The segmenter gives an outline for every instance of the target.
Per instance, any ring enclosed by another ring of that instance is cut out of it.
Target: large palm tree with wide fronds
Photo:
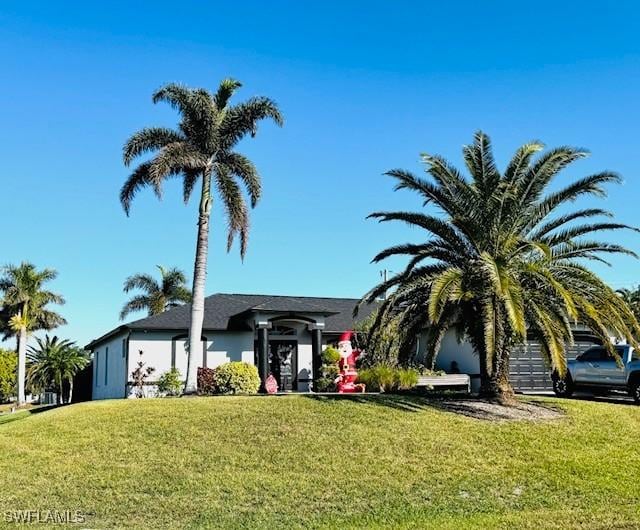
[[[261,181],[254,164],[245,156],[235,150],[238,142],[248,135],[256,136],[258,122],[269,118],[279,125],[284,122],[277,106],[270,98],[254,97],[233,106],[229,101],[241,84],[234,79],[224,79],[214,94],[204,89],[192,89],[176,84],[169,84],[159,89],[153,96],[153,103],[164,101],[179,111],[181,119],[177,129],[158,127],[145,128],[134,134],[124,145],[124,162],[128,167],[140,154],[153,153],[152,158],[139,164],[122,187],[120,197],[123,207],[128,215],[132,199],[141,188],[150,186],[160,199],[164,181],[175,176],[182,176],[184,201],[188,201],[197,183],[201,186],[198,215],[198,230],[194,268],[189,338],[188,363],[185,392],[195,392],[197,370],[193,357],[200,344],[204,312],[204,301],[208,246],[209,220],[215,191],[225,210],[228,224],[227,251],[232,247],[235,236],[239,236],[241,257],[245,255],[249,226],[248,209],[240,185],[247,189],[252,208],[261,197]]]
[[[88,354],[74,343],[66,339],[60,340],[57,336],[51,337],[47,334],[45,339],[36,338],[36,346],[30,346],[28,352],[29,366],[27,376],[30,386],[38,391],[44,391],[50,388],[56,388],[58,395],[58,404],[64,404],[64,384],[68,383],[69,391],[67,402],[71,403],[73,396],[73,380],[76,374],[84,368],[89,362]]]
[[[130,313],[135,311],[146,310],[149,316],[161,313],[169,309],[191,301],[191,293],[186,286],[186,277],[184,273],[176,268],[167,269],[158,264],[160,275],[160,282],[148,274],[135,274],[126,279],[123,289],[126,294],[135,289],[140,290],[144,293],[136,295],[125,304],[120,314],[121,321]]]
[[[629,306],[587,266],[589,261],[603,262],[606,254],[636,254],[613,242],[594,239],[594,233],[631,228],[610,220],[611,213],[599,208],[567,208],[574,200],[587,196],[604,197],[604,185],[619,182],[620,178],[612,172],[602,172],[581,178],[550,192],[549,184],[569,164],[588,155],[584,150],[564,146],[543,152],[544,146],[536,141],[519,148],[503,172],[498,171],[488,136],[478,131],[473,143],[462,149],[469,177],[465,176],[442,157],[427,154],[421,155],[429,178],[422,178],[398,168],[387,173],[396,180],[396,190],[407,189],[417,193],[430,210],[422,212],[377,212],[369,216],[382,222],[400,221],[425,232],[425,241],[417,244],[402,244],[383,250],[372,261],[377,262],[391,256],[404,255],[410,258],[406,268],[365,295],[362,302],[371,302],[389,289],[393,291],[381,305],[372,332],[382,329],[391,320],[400,318],[398,327],[406,353],[420,330],[427,328],[427,358],[432,365],[444,334],[452,329],[469,339],[479,357],[482,394],[507,398],[513,393],[509,382],[509,358],[512,347],[530,337],[540,341],[544,357],[557,375],[562,376],[566,370],[565,345],[572,342],[572,323],[581,322],[593,331],[616,357],[610,338],[612,333],[634,343],[640,327]]]
[[[31,263],[23,262],[19,266],[9,265],[4,267],[0,279],[0,291],[3,295],[2,302],[3,307],[0,316],[3,322],[3,332],[5,336],[15,335],[17,341],[18,361],[17,380],[18,406],[25,403],[26,354],[28,335],[34,331],[41,330],[50,330],[67,323],[65,319],[47,307],[51,304],[64,304],[64,297],[43,288],[44,284],[53,280],[57,277],[57,272],[52,269],[39,270]]]

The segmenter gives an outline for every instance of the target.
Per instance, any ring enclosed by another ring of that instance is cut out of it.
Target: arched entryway
[[[309,391],[312,381],[314,356],[318,355],[316,342],[313,338],[319,338],[319,332],[317,320],[301,315],[288,314],[265,318],[256,328],[255,358],[263,383],[269,375],[273,375],[278,383],[279,392]]]

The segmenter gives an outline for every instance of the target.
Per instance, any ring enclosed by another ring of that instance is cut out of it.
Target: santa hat
[[[340,335],[339,342],[350,342],[352,338],[353,334],[353,332],[351,331],[347,331],[345,332],[344,332]]]

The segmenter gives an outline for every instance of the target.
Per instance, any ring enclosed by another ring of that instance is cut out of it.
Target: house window
[[[94,366],[94,376],[95,386],[98,387],[99,385],[99,351],[95,351]]]
[[[108,363],[109,353],[109,349],[110,348],[106,347],[105,352],[105,356],[104,385],[107,386],[108,384]]]

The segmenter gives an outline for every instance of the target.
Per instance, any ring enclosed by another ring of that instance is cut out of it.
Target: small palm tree
[[[616,292],[629,306],[633,312],[637,319],[640,319],[640,286],[631,289],[623,288],[616,290]]]
[[[49,388],[56,388],[58,393],[58,404],[64,404],[64,382],[69,384],[69,394],[67,402],[71,403],[73,395],[73,380],[76,374],[88,364],[88,354],[80,348],[76,347],[75,343],[68,340],[60,340],[56,335],[52,338],[46,335],[45,339],[36,338],[37,346],[29,347],[28,356],[29,361],[28,380],[31,387],[39,391],[43,391]]]
[[[565,344],[573,342],[571,323],[579,321],[587,325],[618,358],[609,338],[612,332],[634,344],[640,328],[628,305],[584,264],[589,260],[603,261],[604,253],[636,254],[614,243],[591,239],[596,232],[631,228],[623,224],[590,220],[599,216],[612,217],[609,212],[596,208],[565,210],[573,201],[584,196],[605,196],[603,185],[621,180],[614,173],[604,172],[579,179],[553,192],[547,192],[550,183],[564,167],[588,154],[584,151],[568,147],[557,148],[535,157],[544,147],[537,141],[520,147],[502,174],[494,162],[489,138],[479,131],[472,144],[463,148],[463,155],[471,178],[467,178],[442,157],[422,154],[430,179],[423,179],[398,168],[387,173],[397,181],[395,190],[406,189],[416,192],[426,205],[433,205],[440,215],[420,212],[377,212],[369,216],[384,221],[400,221],[424,231],[428,239],[422,243],[397,245],[382,251],[372,261],[377,262],[394,255],[407,255],[410,259],[405,270],[370,291],[362,301],[371,302],[389,289],[396,288],[380,307],[373,328],[373,334],[397,319],[402,348],[406,353],[419,330],[428,329],[427,351],[430,364],[434,362],[443,336],[451,328],[468,337],[479,357],[482,393],[508,399],[512,393],[509,377],[509,357],[513,346],[527,340],[527,334],[539,340],[547,362],[560,377],[566,372]]]
[[[3,294],[1,318],[3,322],[3,332],[5,336],[16,335],[18,358],[17,383],[18,405],[25,404],[26,353],[28,336],[34,331],[41,330],[50,330],[66,323],[66,320],[57,313],[48,308],[48,304],[64,304],[64,299],[59,295],[44,289],[42,285],[57,278],[57,272],[52,269],[44,269],[40,271],[31,263],[23,262],[18,266],[8,265],[3,268],[3,275],[0,279],[0,290]]]
[[[193,353],[199,350],[204,314],[205,283],[207,266],[209,223],[215,189],[227,214],[228,227],[227,250],[231,248],[235,235],[239,236],[241,257],[245,255],[249,226],[248,210],[238,180],[246,187],[253,208],[261,196],[261,182],[255,166],[248,158],[234,150],[240,140],[249,135],[256,136],[258,121],[269,118],[281,125],[283,120],[276,104],[266,97],[254,97],[236,105],[230,105],[231,96],[242,85],[234,79],[224,79],[214,94],[204,89],[192,89],[176,84],[169,84],[159,89],[153,96],[153,102],[166,102],[179,111],[181,119],[177,129],[154,127],[143,129],[133,135],[124,146],[124,162],[128,167],[138,156],[151,152],[156,153],[150,160],[140,163],[122,187],[119,199],[128,216],[132,199],[140,189],[149,186],[161,198],[163,182],[170,177],[183,176],[183,200],[187,203],[198,181],[201,187],[198,215],[198,231],[195,257],[189,335],[188,362],[185,392],[192,392],[196,390],[197,368],[193,361]]]
[[[143,310],[147,310],[149,316],[161,313],[169,309],[191,301],[191,294],[186,285],[186,277],[184,273],[176,268],[167,269],[158,264],[157,268],[160,272],[160,283],[148,274],[136,274],[126,279],[123,289],[126,294],[132,290],[137,289],[144,291],[144,294],[136,295],[125,304],[120,314],[120,319],[123,320],[131,312]]]

